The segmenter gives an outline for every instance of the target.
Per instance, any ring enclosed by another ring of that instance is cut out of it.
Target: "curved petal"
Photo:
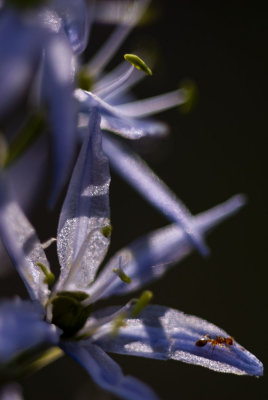
[[[40,301],[43,305],[46,302],[49,291],[45,280],[45,276],[41,269],[36,263],[42,263],[48,272],[50,271],[49,264],[43,249],[34,229],[25,216],[16,202],[9,196],[8,187],[5,183],[2,175],[0,172],[0,230],[1,238],[18,272],[23,280],[32,299]]]
[[[89,17],[92,17],[92,9],[93,5],[87,5],[85,0],[76,0],[75,2],[72,0],[54,0],[52,5],[57,13],[62,19],[63,27],[71,45],[74,53],[79,54],[85,50],[87,44],[89,33],[90,24]]]
[[[126,326],[120,328],[118,335],[111,340],[111,335],[107,335],[97,341],[97,344],[107,351],[122,354],[132,355],[166,360],[171,359],[177,360],[192,364],[203,366],[218,372],[231,373],[242,375],[246,374],[260,376],[263,374],[263,367],[261,362],[257,358],[242,347],[224,331],[216,326],[206,321],[194,316],[187,315],[179,311],[161,306],[148,306],[141,314],[139,319],[126,319]],[[217,337],[228,338],[232,340],[232,345],[218,344],[213,345],[209,342],[199,347],[197,343],[200,339],[208,337],[204,335],[210,335],[212,341]]]
[[[27,301],[23,301],[18,298],[12,301],[5,301],[0,304],[0,364],[9,362],[23,352],[36,347],[49,344],[54,345],[58,343],[59,335],[55,326],[44,321],[44,313],[41,307]]]
[[[62,344],[62,348],[68,356],[74,359],[83,367],[84,367],[98,385],[104,389],[126,400],[157,400],[157,397],[150,388],[135,378],[130,376],[124,376],[121,369],[118,364],[114,361],[99,347],[93,344],[86,344],[85,342],[75,343],[67,343]]]
[[[42,96],[44,101],[48,103],[49,107],[49,116],[51,125],[53,148],[53,159],[54,165],[53,174],[52,191],[50,199],[50,207],[54,205],[70,174],[75,153],[77,112],[76,105],[73,98],[73,80],[74,76],[73,55],[65,38],[62,33],[52,34],[45,49],[45,53],[43,71]]]
[[[193,245],[189,240],[184,231],[175,225],[171,225],[155,231],[131,243],[130,245],[116,253],[103,269],[97,279],[88,290],[92,299],[104,298],[113,295],[121,295],[141,288],[156,279],[158,279],[172,266],[191,253],[194,249]],[[200,233],[205,234],[225,219],[237,212],[244,204],[245,200],[242,195],[237,195],[225,202],[193,218],[193,222]],[[126,275],[131,278],[131,282],[127,284],[118,278],[114,271],[118,267],[120,258],[122,260],[123,270]]]
[[[105,135],[103,139],[103,147],[106,154],[107,154],[112,165],[122,178],[132,185],[144,198],[152,204],[171,220],[180,225],[201,253],[204,255],[208,255],[208,250],[199,232],[193,224],[191,214],[184,205],[170,190],[138,156],[133,153],[124,145],[120,144],[117,140],[113,139],[109,136]]]
[[[110,225],[109,192],[110,177],[108,161],[104,155],[102,149],[102,141],[100,127],[100,116],[96,110],[92,110],[90,117],[88,129],[88,134],[85,140],[75,167],[61,213],[58,228],[58,253],[61,266],[61,272],[58,285],[58,290],[65,285],[73,285],[80,289],[85,287],[94,279],[96,271],[104,256],[109,245],[109,238],[104,236],[102,232],[103,227]]]

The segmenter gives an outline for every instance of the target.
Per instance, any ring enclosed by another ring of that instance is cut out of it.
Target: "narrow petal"
[[[46,47],[44,63],[43,82],[43,100],[49,104],[49,115],[51,127],[53,147],[53,164],[54,162],[53,174],[52,191],[50,199],[50,207],[53,207],[70,174],[75,153],[77,112],[76,105],[73,98],[73,81],[74,75],[73,56],[66,39],[63,34],[52,35]]]
[[[84,341],[76,344],[66,342],[61,346],[65,353],[77,361],[91,376],[96,383],[105,390],[106,390],[126,400],[156,400],[157,397],[150,388],[135,378],[130,376],[124,376],[121,369],[118,364],[114,361],[99,347],[93,344],[86,344]]]
[[[187,315],[179,311],[161,306],[148,306],[142,313],[139,319],[126,319],[126,326],[122,327],[116,337],[111,340],[111,335],[98,339],[97,344],[107,351],[117,353],[165,360],[172,359],[203,366],[218,372],[231,373],[241,375],[252,375],[261,376],[263,373],[263,367],[261,362],[257,358],[242,347],[224,331],[216,326],[206,321],[194,316]],[[212,344],[209,342],[201,347],[196,344],[200,339],[208,337],[204,335],[209,335],[213,340],[217,337],[228,338],[232,340],[232,345],[227,345]]]
[[[28,301],[23,301],[18,298],[12,301],[5,301],[0,304],[0,365],[9,362],[23,352],[35,347],[48,344],[54,345],[58,343],[59,334],[54,325],[46,323],[44,320],[44,312],[41,307]]]
[[[192,217],[190,213],[184,205],[141,159],[127,148],[114,139],[112,139],[106,135],[103,140],[104,151],[107,154],[112,165],[122,178],[123,178],[135,188],[143,197],[157,208],[172,221],[180,225],[201,253],[204,255],[208,255],[208,250],[200,234],[192,222]]]
[[[167,129],[165,124],[152,121],[135,120],[124,115],[117,110],[117,108],[110,105],[91,92],[84,91],[80,89],[76,89],[74,94],[79,103],[79,112],[88,114],[93,107],[97,107],[102,117],[101,124],[101,128],[114,132],[128,139],[138,139],[144,136],[151,135],[155,136],[166,134]]]
[[[36,263],[42,263],[48,272],[50,272],[49,264],[41,244],[34,229],[27,219],[17,203],[11,197],[8,192],[8,187],[4,181],[4,177],[0,173],[0,230],[1,238],[18,272],[23,280],[32,299],[40,301],[43,305],[46,302],[49,291],[45,280],[45,276],[41,269]]]
[[[58,289],[68,284],[76,286],[81,289],[85,287],[94,279],[96,271],[106,253],[109,243],[109,238],[102,233],[102,228],[110,226],[109,189],[110,179],[109,166],[108,161],[102,150],[102,141],[100,127],[100,116],[94,108],[91,113],[89,123],[87,136],[84,141],[80,154],[75,167],[61,213],[58,228],[58,253],[61,266],[61,272],[59,280]]]
[[[194,246],[182,229],[175,225],[170,225],[161,229],[154,231],[149,234],[138,239],[116,253],[104,268],[92,286],[88,290],[92,299],[104,298],[113,295],[120,295],[137,290],[144,286],[161,277],[172,266],[188,255],[194,250]],[[193,218],[193,222],[199,232],[205,235],[221,222],[238,211],[244,204],[246,199],[241,195],[237,195],[225,202]],[[124,273],[132,280],[129,284],[122,282],[114,272],[114,268],[118,268],[120,258],[122,259],[123,269]]]

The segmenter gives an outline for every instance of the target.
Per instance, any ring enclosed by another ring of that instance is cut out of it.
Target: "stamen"
[[[128,79],[134,70],[134,66],[132,65],[131,65],[126,72],[122,74],[122,75],[105,86],[96,91],[95,92],[96,95],[102,98],[104,98],[111,93],[112,93],[124,84]]]
[[[111,235],[112,231],[112,227],[111,225],[107,225],[103,227],[101,231],[103,235],[105,238],[109,238]]]
[[[48,240],[41,244],[43,249],[47,249],[51,244],[57,241],[57,239],[55,238],[52,238],[48,239]]]
[[[124,283],[130,284],[132,280],[131,279],[128,275],[127,276],[123,270],[122,265],[122,256],[120,256],[119,259],[119,266],[118,268],[114,268],[113,271]]]
[[[132,54],[125,54],[124,56],[125,60],[132,64],[134,67],[144,72],[148,75],[152,75],[152,71],[151,70],[141,58],[136,55]]]
[[[185,102],[183,104],[182,103],[180,108],[181,112],[186,113],[184,114],[191,112],[192,110],[195,106],[197,102],[198,98],[198,90],[196,85],[195,82],[189,79],[186,79],[181,82],[180,90],[185,93],[184,94],[185,98]]]
[[[147,290],[143,292],[140,297],[137,301],[132,310],[131,315],[134,318],[143,311],[144,308],[148,305],[151,300],[153,296],[153,294],[151,291]]]
[[[144,117],[152,115],[166,110],[177,106],[181,106],[180,107],[189,101],[185,88],[173,91],[160,95],[145,99],[123,104],[117,106],[117,110],[123,114],[128,117]]]
[[[40,262],[37,262],[36,264],[42,271],[45,276],[43,282],[48,285],[49,289],[50,288],[53,286],[55,279],[55,278],[54,274],[50,271],[49,270],[45,265]]]
[[[120,47],[122,43],[130,32],[134,26],[141,17],[147,6],[149,2],[148,0],[143,0],[138,2],[134,2],[133,6],[129,11],[127,15],[127,20],[116,28],[115,29],[104,44],[91,60],[87,67],[87,71],[88,70],[92,76],[100,75],[113,56]]]
[[[110,333],[111,336],[113,337],[117,336],[120,328],[122,327],[126,327],[126,320],[127,314],[123,312],[115,318],[112,325],[112,329]]]
[[[77,81],[78,87],[82,89],[82,90],[91,91],[93,84],[93,79],[85,68],[81,68],[77,75]]]
[[[130,284],[132,280],[131,279],[128,275],[127,276],[121,268],[114,268],[113,271],[124,283]]]

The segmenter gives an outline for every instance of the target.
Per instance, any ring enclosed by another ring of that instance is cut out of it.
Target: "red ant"
[[[206,334],[205,336],[200,339],[196,341],[195,345],[199,347],[202,347],[209,343],[212,345],[210,346],[217,346],[224,347],[224,346],[228,348],[233,345],[234,341],[233,338],[230,337],[216,336],[214,340],[209,334]]]

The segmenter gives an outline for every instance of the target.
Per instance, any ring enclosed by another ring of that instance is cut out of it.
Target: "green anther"
[[[128,275],[127,276],[121,268],[114,268],[113,271],[124,283],[130,284],[132,280],[131,279]]]
[[[101,231],[104,237],[109,238],[111,235],[112,231],[112,227],[111,225],[108,225],[104,226],[101,230]]]
[[[91,305],[87,306],[84,306],[80,303],[89,296],[85,293],[81,292],[58,292],[56,296],[52,301],[52,322],[61,329],[63,330],[62,337],[71,337],[75,335],[84,325],[88,318],[90,314],[92,309]]]
[[[65,291],[61,291],[56,294],[62,297],[69,297],[78,301],[81,302],[90,297],[87,293],[80,291],[71,291],[73,292]]]
[[[147,290],[143,292],[140,297],[137,301],[132,310],[131,315],[133,318],[137,316],[148,304],[151,300],[153,296],[153,294],[151,291]]]
[[[126,326],[126,322],[125,320],[127,315],[124,311],[123,313],[116,317],[113,322],[113,326],[111,331],[110,333],[112,337],[115,337],[118,333],[120,328]]]
[[[38,7],[42,5],[48,1],[49,0],[6,0],[6,4],[10,4],[10,5],[20,9],[29,9]]]
[[[53,285],[55,281],[55,277],[53,273],[43,264],[39,262],[37,262],[36,265],[39,266],[43,273],[45,277],[43,281],[44,283],[48,285],[48,286],[50,289]]]
[[[188,79],[186,79],[182,81],[180,86],[180,90],[183,90],[184,93],[186,98],[184,103],[180,105],[180,111],[185,114],[189,113],[195,106],[197,102],[198,98],[198,90],[196,85],[193,80]]]
[[[4,162],[4,167],[8,166],[23,154],[29,147],[41,134],[45,128],[46,124],[45,119],[42,113],[38,112],[29,117],[29,118],[25,124],[15,138],[11,143],[8,149],[7,155]]]
[[[89,91],[92,89],[93,83],[92,77],[91,77],[85,69],[81,68],[77,75],[77,83],[78,87],[84,90]]]
[[[151,69],[147,66],[143,60],[136,55],[132,54],[125,54],[124,57],[124,59],[130,63],[136,68],[144,72],[148,75],[152,75],[152,73]]]

